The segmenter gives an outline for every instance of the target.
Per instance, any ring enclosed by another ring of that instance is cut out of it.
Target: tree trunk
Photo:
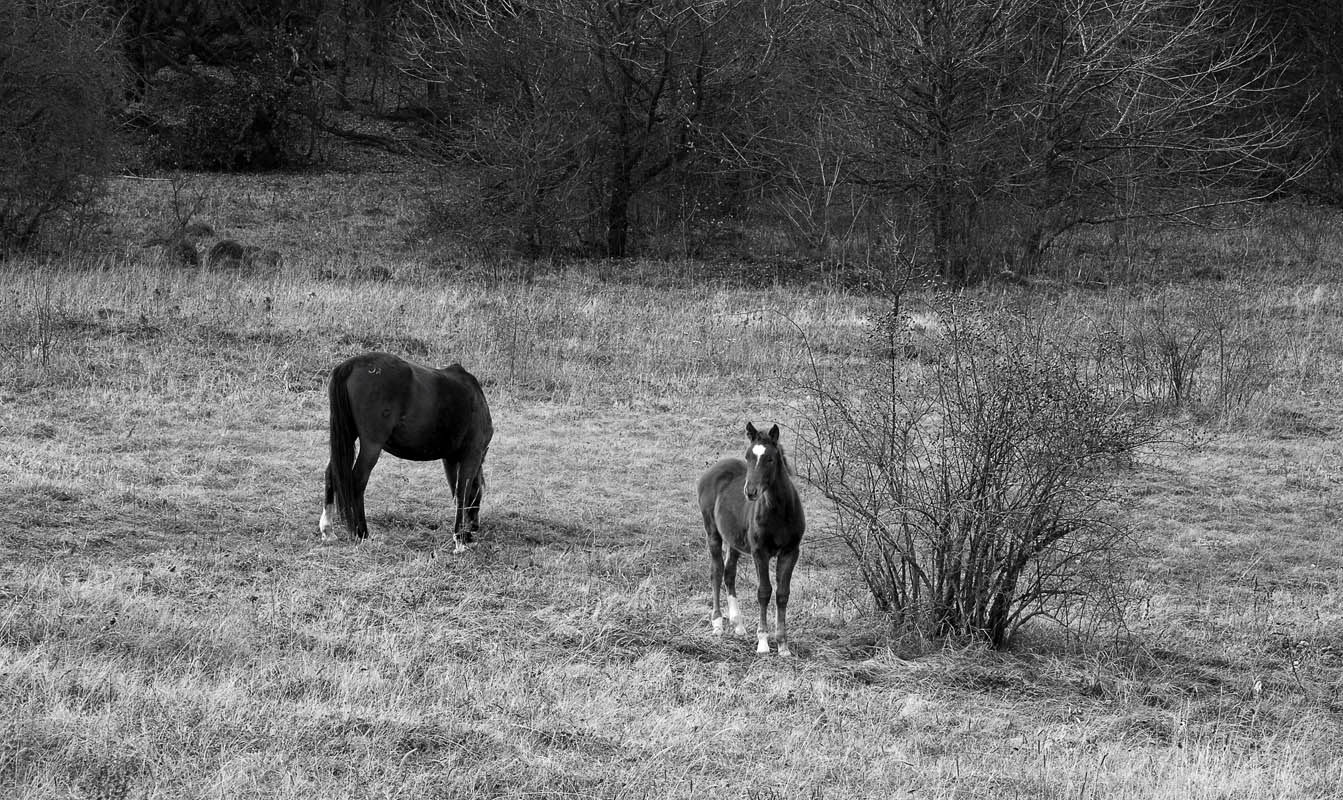
[[[629,223],[628,211],[632,193],[631,188],[631,176],[623,163],[617,163],[613,178],[607,216],[607,238],[606,255],[613,258],[622,258],[626,255]]]

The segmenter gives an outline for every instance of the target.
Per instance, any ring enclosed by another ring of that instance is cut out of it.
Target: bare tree
[[[1302,122],[1307,136],[1285,167],[1288,172],[1314,167],[1298,184],[1306,194],[1335,205],[1343,205],[1343,4],[1315,2],[1311,0],[1221,0],[1251,16],[1265,29],[1271,32],[1278,43],[1277,51],[1291,55],[1287,73],[1293,79],[1287,91],[1275,92],[1271,104],[1275,113],[1296,114],[1298,109],[1305,109]]]
[[[925,233],[927,256],[944,278],[957,284],[977,280],[1002,267],[1027,272],[1054,238],[1077,225],[1154,214],[1183,216],[1205,206],[1266,195],[1282,183],[1275,159],[1294,143],[1293,120],[1255,112],[1283,80],[1271,37],[1208,0],[935,0],[888,2],[859,0],[832,4],[854,45],[841,55],[849,81],[846,107],[863,109],[850,178],[876,197],[908,209]]]
[[[756,2],[709,0],[609,0],[600,4],[575,0],[516,0],[500,3],[466,0],[442,3],[419,0],[403,28],[409,67],[419,77],[439,80],[451,87],[471,116],[457,139],[462,152],[490,169],[497,200],[518,219],[518,229],[535,246],[564,225],[608,256],[626,255],[637,201],[654,187],[693,167],[732,170],[759,129],[746,121],[758,103],[776,45],[795,22],[800,5],[787,0]]]
[[[95,3],[75,0],[39,4],[0,0],[0,129],[0,251],[31,245],[45,222],[62,213],[86,207],[100,194],[112,163],[111,112],[123,69],[112,28]]]

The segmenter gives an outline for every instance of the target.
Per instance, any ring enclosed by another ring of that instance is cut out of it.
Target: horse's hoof
[[[454,536],[454,547],[453,552],[455,555],[465,553],[472,549],[472,546],[470,542],[464,542]]]
[[[767,637],[762,637],[758,639],[757,650],[755,651],[759,654],[769,654],[770,650]]]
[[[714,635],[722,637],[724,634],[724,626],[722,618],[718,618],[711,621],[712,628]]]
[[[791,658],[793,655],[791,651],[786,643],[780,643],[778,650],[778,654],[780,657]]]

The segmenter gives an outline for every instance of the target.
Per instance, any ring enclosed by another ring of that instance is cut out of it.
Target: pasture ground
[[[136,240],[168,214],[163,184],[126,180],[84,257],[0,264],[0,796],[23,798],[339,797],[746,798],[1323,798],[1343,796],[1343,444],[1343,291],[1340,223],[1266,212],[1225,234],[1152,231],[1137,258],[1175,279],[1141,285],[985,289],[979,300],[1066,324],[1164,313],[1194,325],[1213,296],[1230,328],[1262,337],[1263,390],[1220,421],[1179,420],[1180,444],[1154,451],[1121,481],[1124,517],[1149,545],[1128,633],[1078,641],[1049,628],[1027,631],[1013,653],[889,636],[831,535],[822,499],[804,487],[811,525],[791,604],[796,658],[756,657],[753,637],[720,640],[709,635],[707,565],[691,487],[705,465],[741,449],[743,422],[799,424],[798,381],[812,355],[847,364],[870,354],[870,325],[885,303],[826,279],[781,284],[756,264],[742,281],[707,281],[693,264],[572,265],[545,272],[483,259],[424,222],[434,187],[397,176],[192,177],[207,201],[200,215],[222,234],[283,250],[287,264],[278,275],[183,271],[146,250],[97,243]],[[460,360],[484,381],[496,422],[481,545],[452,556],[447,489],[439,466],[382,459],[369,486],[370,543],[315,541],[326,436],[325,373],[345,355],[385,348],[429,364]],[[1205,266],[1224,273],[1221,282],[1179,278]],[[743,577],[744,610],[754,616],[753,579]],[[1078,245],[1078,261],[1115,257]]]

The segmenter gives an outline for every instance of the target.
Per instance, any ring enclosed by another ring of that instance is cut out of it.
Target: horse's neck
[[[782,516],[791,516],[797,504],[797,493],[786,472],[781,472],[761,494],[760,498],[755,504],[755,517],[761,521]]]

